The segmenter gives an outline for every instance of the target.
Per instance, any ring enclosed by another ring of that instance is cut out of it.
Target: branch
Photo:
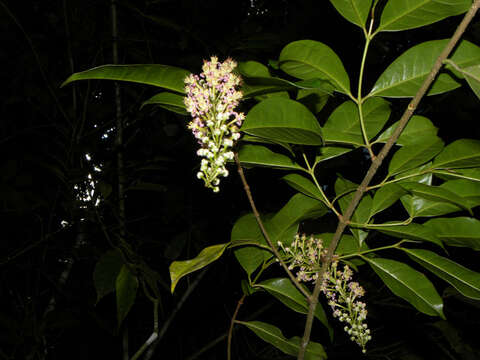
[[[155,351],[156,347],[167,331],[169,327],[176,315],[179,310],[180,310],[184,303],[199,283],[200,281],[206,273],[206,269],[201,272],[189,286],[185,292],[180,299],[168,318],[164,323],[159,332],[158,329],[158,321],[157,324],[157,328],[156,332],[158,336],[150,342],[148,346],[152,345],[148,351],[145,356],[145,360],[150,359],[153,355]],[[153,335],[152,336],[146,341],[149,341]]]
[[[154,309],[154,328],[152,333],[150,336],[132,358],[131,360],[135,360],[139,359],[143,352],[155,342],[158,337],[158,309],[159,301],[160,300],[156,299],[153,301]]]
[[[232,317],[228,334],[227,347],[227,360],[231,360],[231,344],[233,332],[234,324],[239,311],[243,303],[246,296],[247,295],[242,295],[237,304],[236,308]]]
[[[267,232],[261,219],[252,196],[249,186],[246,179],[236,152],[234,156],[238,171],[253,212],[259,226],[268,244],[276,258],[278,259],[281,265],[287,273],[289,277],[294,284],[301,293],[308,299],[309,299],[311,295],[301,285],[296,278],[288,268],[288,267],[281,257],[281,256],[276,247],[271,240]]]
[[[336,231],[328,248],[326,258],[318,275],[318,279],[322,279],[330,264],[334,253],[342,234],[362,196],[367,191],[367,187],[373,177],[376,173],[379,167],[397,140],[413,114],[422,98],[423,98],[440,70],[444,61],[449,55],[458,42],[480,6],[480,0],[475,0],[470,9],[465,15],[462,21],[457,28],[454,34],[442,52],[438,57],[431,71],[412,100],[403,114],[396,129],[382,149],[378,156],[374,159],[362,182],[357,189],[344,215],[340,219]],[[318,302],[318,297],[321,290],[322,281],[317,281],[312,295],[302,340],[300,346],[300,350],[297,359],[302,360],[304,359],[306,348],[309,343],[315,308]]]

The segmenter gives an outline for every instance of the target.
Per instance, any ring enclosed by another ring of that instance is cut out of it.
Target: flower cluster
[[[367,314],[366,303],[357,300],[366,294],[364,290],[357,282],[351,281],[353,273],[351,269],[346,264],[342,271],[338,270],[338,257],[334,257],[330,267],[324,275],[321,286],[322,291],[328,299],[328,303],[333,311],[333,316],[346,324],[344,330],[350,335],[350,339],[362,347],[362,351],[365,352],[365,345],[371,338],[369,329],[365,322]],[[304,234],[300,236],[297,234],[290,246],[286,247],[280,241],[278,244],[283,253],[285,262],[289,264],[288,269],[291,270],[298,268],[296,275],[297,280],[301,282],[316,281],[318,278],[318,273],[327,254],[327,250],[324,246],[323,241],[312,236],[308,237]]]
[[[371,339],[370,330],[365,322],[367,314],[366,303],[357,300],[364,296],[365,292],[358,282],[351,281],[353,273],[351,269],[346,264],[342,271],[338,270],[338,261],[334,261],[331,265],[329,271],[324,274],[322,285],[322,291],[326,296],[329,304],[333,312],[333,316],[346,324],[344,328],[345,332],[350,335],[350,339],[362,347],[362,352],[366,352],[365,347],[366,343]]]
[[[306,282],[318,279],[317,273],[320,269],[322,260],[326,255],[327,249],[324,248],[323,243],[321,239],[316,239],[313,235],[308,238],[305,234],[302,235],[296,234],[294,240],[289,247],[285,247],[282,242],[278,242],[279,247],[280,247],[285,255],[285,261],[289,264],[288,269],[292,270],[295,268],[299,268],[296,274],[297,280],[300,282]]]
[[[219,191],[220,176],[228,177],[228,171],[225,166],[227,160],[232,160],[234,155],[231,149],[235,141],[240,138],[239,128],[245,118],[244,114],[235,111],[243,94],[236,90],[242,79],[231,71],[237,66],[236,62],[229,58],[222,62],[218,62],[218,57],[211,57],[210,61],[204,61],[203,72],[199,75],[190,74],[185,80],[185,88],[187,95],[185,99],[186,109],[194,119],[188,125],[201,147],[196,153],[202,158],[200,170],[196,176],[205,182],[205,186],[210,188],[215,192]]]

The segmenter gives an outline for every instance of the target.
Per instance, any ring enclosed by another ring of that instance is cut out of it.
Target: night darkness
[[[251,210],[233,164],[219,194],[213,194],[195,177],[200,162],[195,154],[197,145],[187,127],[188,118],[150,105],[140,109],[141,103],[159,91],[150,86],[121,83],[121,93],[124,140],[122,145],[115,144],[115,95],[112,81],[79,82],[60,88],[63,81],[75,72],[112,62],[111,3],[106,0],[0,0],[0,81],[4,90],[1,103],[0,148],[3,155],[0,170],[0,359],[123,359],[126,338],[131,356],[152,333],[152,304],[139,287],[135,303],[119,332],[114,294],[107,295],[97,303],[93,277],[95,265],[119,235],[116,158],[118,151],[124,154],[126,182],[126,239],[136,257],[157,274],[160,288],[159,327],[175,314],[150,359],[226,359],[226,336],[235,307],[242,294],[241,281],[246,278],[231,249],[210,266],[181,280],[172,296],[168,267],[172,261],[193,258],[206,246],[228,242],[232,228],[238,218]],[[340,57],[354,85],[364,42],[360,29],[344,20],[327,1],[295,0],[118,0],[118,47],[120,64],[167,64],[199,73],[203,59],[216,55],[221,59],[254,60],[265,64],[277,58],[283,46],[300,38],[320,41],[331,47]],[[478,329],[480,325],[480,301],[469,300],[448,289],[444,282],[432,280],[445,301],[446,322],[423,314],[392,294],[372,271],[363,274],[369,302],[369,325],[375,335],[366,357],[344,336],[340,325],[334,324],[335,338],[329,343],[327,331],[319,324],[314,325],[312,338],[325,345],[330,359],[480,360]],[[423,100],[416,113],[430,118],[439,129],[439,136],[447,143],[462,137],[480,139],[479,101],[467,86]],[[372,45],[365,76],[365,88],[370,88],[386,66],[408,48],[425,40],[448,38],[462,17],[453,17],[416,30],[380,34]],[[288,310],[265,292],[249,297],[239,312],[239,320],[260,320],[277,324],[287,337],[302,335],[305,316]],[[296,192],[282,181],[283,172],[259,168],[245,170],[259,210],[266,214],[277,211]],[[249,329],[236,325],[232,348],[232,359],[292,359],[256,337]],[[320,178],[332,192],[333,168],[352,181],[360,182],[368,165],[362,152],[355,152],[341,163],[326,163]],[[453,248],[451,254],[472,270],[480,271],[479,254],[463,248]],[[347,98],[337,93],[317,116],[322,126],[332,110]],[[103,198],[97,206],[79,196],[89,190],[88,174],[95,174],[95,195]],[[480,23],[477,15],[464,38],[480,45]],[[308,231],[334,231],[336,217],[329,224],[302,223]],[[400,117],[408,100],[392,100],[392,123]],[[282,276],[281,268],[272,266],[267,275]],[[181,298],[191,288],[188,298]]]

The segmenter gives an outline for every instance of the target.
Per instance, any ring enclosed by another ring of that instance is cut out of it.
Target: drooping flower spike
[[[351,340],[358,344],[362,348],[362,352],[366,353],[365,345],[371,339],[370,330],[365,322],[367,315],[366,304],[358,299],[364,296],[365,292],[358,282],[351,281],[353,273],[347,264],[343,267],[343,271],[338,270],[338,261],[334,261],[331,265],[329,271],[324,274],[322,286],[322,291],[325,295],[332,310],[333,316],[341,322],[345,322],[344,330],[349,335]]]
[[[220,177],[228,177],[228,171],[225,166],[227,160],[233,159],[234,155],[231,149],[240,136],[239,129],[245,117],[244,114],[234,111],[242,97],[242,92],[237,90],[242,78],[232,72],[237,65],[230,57],[223,62],[218,62],[218,57],[211,57],[210,61],[204,61],[203,72],[199,75],[190,74],[185,80],[185,88],[187,95],[184,102],[187,110],[191,115],[193,119],[188,125],[201,147],[196,153],[202,158],[200,170],[197,174],[198,178],[203,180],[206,187],[210,188],[215,192],[219,192]]]
[[[366,343],[371,339],[370,330],[365,322],[367,314],[366,304],[358,299],[364,296],[365,292],[358,282],[352,282],[353,271],[346,264],[341,272],[338,268],[338,258],[334,257],[327,272],[324,275],[322,280],[321,289],[327,299],[335,318],[345,323],[344,329],[350,337],[350,339],[362,347],[362,351],[366,352],[365,347]],[[278,245],[285,256],[284,261],[289,264],[289,271],[298,268],[296,275],[298,282],[318,281],[318,273],[325,258],[328,250],[323,246],[323,241],[312,236],[308,237],[304,234],[300,236],[298,233],[289,247],[284,246],[282,242],[278,242]]]

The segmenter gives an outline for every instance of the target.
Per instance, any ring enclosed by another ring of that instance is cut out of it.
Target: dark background
[[[210,193],[195,176],[199,161],[195,155],[196,145],[186,126],[189,119],[152,106],[140,110],[140,104],[158,91],[148,86],[121,84],[125,144],[119,147],[114,144],[115,106],[113,83],[108,81],[80,82],[60,89],[60,84],[72,73],[112,62],[111,3],[105,0],[0,1],[0,79],[4,94],[1,99],[0,144],[0,229],[0,359],[120,359],[128,328],[129,351],[132,355],[152,332],[152,306],[141,290],[121,332],[117,331],[115,296],[109,295],[95,305],[96,295],[92,275],[96,263],[120,230],[116,194],[116,153],[124,151],[127,180],[126,205],[127,240],[135,251],[161,278],[160,328],[174,314],[173,320],[151,359],[226,359],[226,332],[241,291],[240,281],[246,277],[230,251],[206,269],[181,280],[174,295],[170,295],[168,267],[173,260],[193,258],[205,246],[228,241],[233,223],[250,209],[234,168],[219,194]],[[118,11],[120,64],[157,63],[177,66],[199,73],[202,60],[216,54],[222,60],[229,55],[238,61],[255,60],[267,64],[290,41],[313,38],[330,46],[340,56],[355,85],[364,41],[360,29],[342,19],[328,1],[298,0],[253,1],[187,0],[117,1]],[[434,284],[444,296],[447,322],[423,315],[392,295],[367,268],[361,280],[368,292],[369,323],[374,335],[366,357],[384,359],[480,359],[478,333],[480,304],[457,295],[440,282]],[[446,143],[461,137],[479,138],[478,101],[466,86],[452,92],[426,99],[416,112],[432,119]],[[461,19],[455,17],[421,29],[379,35],[372,44],[365,74],[367,89],[390,62],[408,48],[424,40],[447,38]],[[287,337],[302,335],[304,317],[283,307],[264,293],[249,297],[237,317],[242,321],[261,311],[255,318],[281,327]],[[279,180],[281,172],[257,169],[246,171],[259,207],[265,213],[276,211],[294,192]],[[237,326],[232,347],[234,359],[290,359],[254,336],[250,331]],[[321,325],[314,325],[313,339],[324,343],[331,359],[354,359],[363,357],[337,324],[335,340],[330,344]],[[365,171],[361,153],[349,163],[330,164],[351,180],[360,181]],[[451,253],[472,269],[480,270],[478,258],[469,251],[457,249]],[[96,183],[94,197],[102,196],[99,205],[80,199],[89,186],[88,173]],[[337,94],[318,116],[322,125],[331,110],[346,99]],[[465,37],[480,44],[480,23],[477,16]],[[398,119],[407,101],[394,101],[392,119]],[[203,276],[180,308],[175,308],[198,276]],[[59,280],[62,273],[68,275],[64,284]],[[282,274],[275,267],[269,274]],[[54,307],[47,306],[55,298]]]

